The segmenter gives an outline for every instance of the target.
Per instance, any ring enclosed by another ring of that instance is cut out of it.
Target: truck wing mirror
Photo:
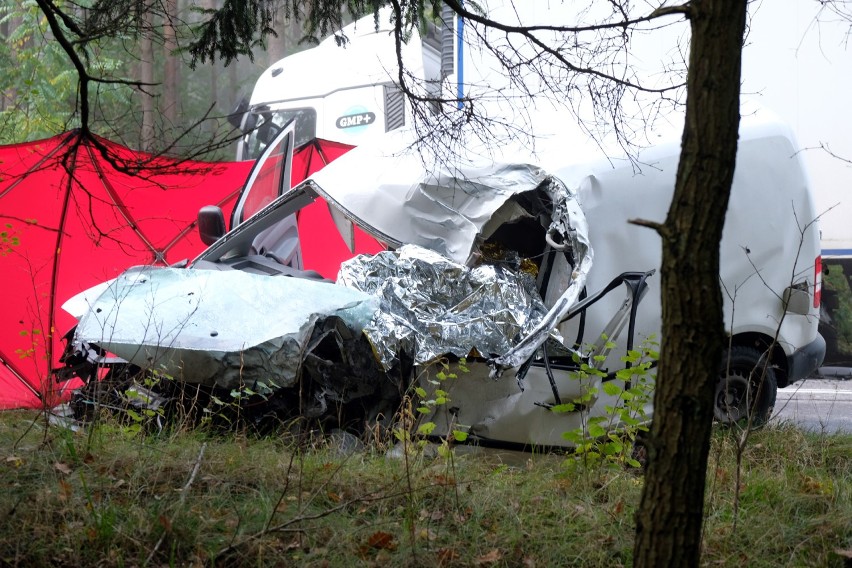
[[[241,129],[243,117],[249,109],[249,101],[244,97],[240,99],[240,100],[227,118],[228,122],[236,129]]]
[[[205,245],[211,245],[226,233],[226,229],[223,211],[220,207],[211,205],[202,207],[199,211],[198,216],[198,227],[201,240]]]

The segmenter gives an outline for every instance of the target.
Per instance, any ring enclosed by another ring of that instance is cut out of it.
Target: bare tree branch
[[[533,46],[539,49],[541,54],[551,55],[570,71],[591,75],[637,90],[652,93],[664,93],[683,87],[686,83],[660,88],[651,88],[625,80],[613,74],[608,74],[594,68],[575,65],[565,55],[565,50],[553,47],[536,36],[535,31],[549,31],[564,34],[576,34],[606,30],[625,30],[630,27],[665,16],[679,14],[689,17],[688,4],[674,7],[658,8],[647,16],[616,22],[585,26],[546,26],[542,25],[524,26],[513,26],[504,24],[467,10],[456,0],[445,0],[446,4],[452,8],[458,15],[470,21],[479,23],[491,29],[502,31],[508,34],[516,34],[524,38]],[[520,61],[517,65],[531,65],[530,61]]]

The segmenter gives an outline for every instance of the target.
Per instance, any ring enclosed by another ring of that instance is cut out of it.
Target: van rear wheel
[[[777,395],[777,377],[774,369],[766,360],[763,353],[752,347],[734,346],[724,354],[715,392],[714,416],[717,421],[728,424],[748,421],[750,416],[752,426],[759,426],[765,424],[771,416]]]

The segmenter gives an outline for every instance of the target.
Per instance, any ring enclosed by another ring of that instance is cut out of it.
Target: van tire
[[[764,353],[752,347],[742,346],[734,346],[724,352],[714,396],[714,418],[724,424],[745,423],[751,418],[750,426],[762,426],[770,419],[776,399],[777,391],[777,379],[775,371],[771,364],[767,365]],[[761,387],[761,375],[763,375],[763,383]]]

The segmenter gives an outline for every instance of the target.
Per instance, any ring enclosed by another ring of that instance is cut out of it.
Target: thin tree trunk
[[[273,28],[279,36],[277,38],[271,36],[268,38],[267,57],[268,65],[275,63],[287,54],[288,42],[288,28],[289,20],[285,20],[283,14],[283,10],[278,10],[275,15],[273,22]]]
[[[4,28],[3,32],[4,38],[4,42],[6,37],[20,26],[22,25],[22,18],[18,16],[11,18],[3,23]],[[14,108],[16,100],[18,96],[18,89],[13,86],[3,93],[3,101],[2,108],[5,109],[7,102],[10,107]],[[18,59],[18,50],[22,50],[32,42],[31,37],[22,45],[15,49],[11,49],[12,60],[15,61]]]
[[[175,126],[179,108],[178,85],[178,75],[179,59],[174,53],[177,48],[176,32],[174,26],[177,21],[177,0],[166,0],[164,5],[166,13],[163,31],[165,56],[164,67],[163,94],[161,111],[171,126]]]
[[[154,98],[151,93],[152,85],[141,89],[139,93],[141,99],[140,104],[142,115],[142,122],[140,130],[140,149],[145,150],[152,150],[154,135],[154,111],[155,105]],[[153,46],[150,36],[143,34],[140,40],[140,81],[144,84],[153,85],[154,81]],[[145,15],[147,24],[151,24],[149,15]]]
[[[222,67],[221,62],[217,63],[211,61],[208,67],[210,75],[210,82],[211,104],[214,105],[214,108],[219,109],[219,87],[218,76],[222,71]],[[217,7],[216,0],[204,0],[201,5],[208,10],[212,10]],[[230,66],[236,68],[237,63],[235,62]]]
[[[660,363],[658,368],[653,421],[647,447],[648,460],[644,486],[637,517],[634,567],[698,566],[700,557],[705,484],[713,411],[713,393],[718,374],[724,339],[722,296],[719,283],[719,248],[735,165],[738,132],[741,55],[747,0],[693,0],[687,5],[692,30],[687,87],[686,118],[674,196],[665,224],[659,228],[663,243],[661,274],[663,324]]]
[[[233,63],[227,67],[228,91],[231,95],[231,100],[227,101],[227,103],[232,105],[237,102],[237,98],[233,95],[240,93],[241,86],[237,71],[237,65]],[[228,107],[229,113],[232,109]]]

